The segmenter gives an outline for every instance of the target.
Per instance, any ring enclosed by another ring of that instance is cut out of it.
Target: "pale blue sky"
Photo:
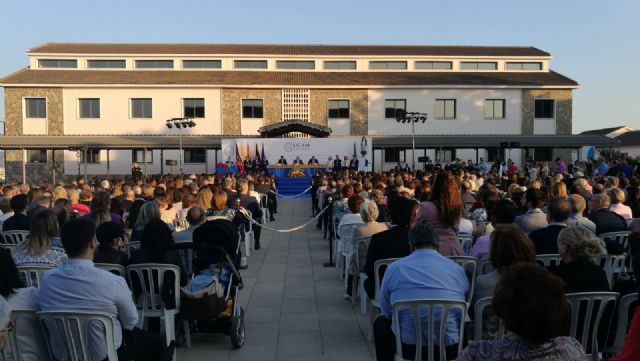
[[[553,53],[552,69],[580,82],[582,87],[574,92],[573,133],[589,129],[619,125],[627,125],[640,128],[640,68],[640,0],[591,1],[587,0],[490,1],[470,0],[463,1],[353,0],[295,1],[219,0],[177,0],[42,1],[0,0],[0,11],[3,15],[0,24],[0,74],[4,76],[27,64],[26,49],[45,42],[126,42],[251,43],[397,44],[502,45],[531,45]],[[0,119],[4,117],[4,109],[0,104]]]

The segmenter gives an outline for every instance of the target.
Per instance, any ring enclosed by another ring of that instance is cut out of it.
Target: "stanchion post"
[[[329,221],[327,225],[329,229],[328,228],[329,234],[329,262],[323,264],[324,267],[335,267],[334,260],[333,252],[334,252],[333,246],[335,234],[334,236],[333,231],[333,210],[332,197],[328,197],[328,207]]]

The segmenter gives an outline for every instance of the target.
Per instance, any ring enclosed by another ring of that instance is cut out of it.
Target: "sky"
[[[210,0],[132,0],[86,1],[0,0],[0,11],[3,15],[0,24],[0,77],[9,74],[27,65],[26,50],[44,42],[252,43],[474,45],[504,45],[533,46],[552,53],[551,69],[580,82],[581,87],[574,91],[573,114],[573,132],[578,133],[584,130],[624,125],[640,129],[640,65],[640,0],[539,0],[534,2],[521,0],[494,1],[488,0],[443,1],[377,0],[328,0],[320,1],[298,0],[230,0],[226,1]],[[4,118],[3,101],[0,105],[0,119]]]

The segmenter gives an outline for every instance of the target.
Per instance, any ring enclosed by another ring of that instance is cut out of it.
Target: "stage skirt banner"
[[[340,138],[234,138],[222,139],[222,159],[219,161],[235,161],[236,157],[236,143],[239,149],[250,149],[251,153],[251,159],[256,159],[255,151],[256,147],[262,151],[263,147],[265,155],[271,165],[276,165],[281,156],[284,156],[290,166],[294,160],[298,155],[306,165],[311,157],[315,156],[320,164],[326,165],[330,155],[334,160],[337,154],[343,160],[345,156],[351,161],[355,149],[357,159],[363,159],[361,153],[363,149],[367,152],[365,157],[368,161],[368,169],[371,169],[373,152],[371,138],[353,137]],[[247,159],[246,153],[242,159]]]

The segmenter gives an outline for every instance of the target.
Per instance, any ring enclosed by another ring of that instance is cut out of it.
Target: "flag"
[[[587,159],[591,160],[595,160],[599,155],[594,146],[591,146],[587,151]]]
[[[264,161],[266,160],[266,158],[264,150],[264,144],[262,143],[261,159]]]
[[[250,147],[248,142],[247,144],[247,160],[250,161],[251,161]]]
[[[244,148],[242,142],[240,145],[240,149],[241,161],[245,159]]]
[[[237,142],[235,145],[236,159],[236,163],[241,163],[242,161],[242,160],[238,147]]]
[[[256,142],[255,147],[256,160],[260,161],[261,159],[260,154],[257,143]]]
[[[356,152],[356,144],[354,141],[353,154],[354,159],[357,155]]]

